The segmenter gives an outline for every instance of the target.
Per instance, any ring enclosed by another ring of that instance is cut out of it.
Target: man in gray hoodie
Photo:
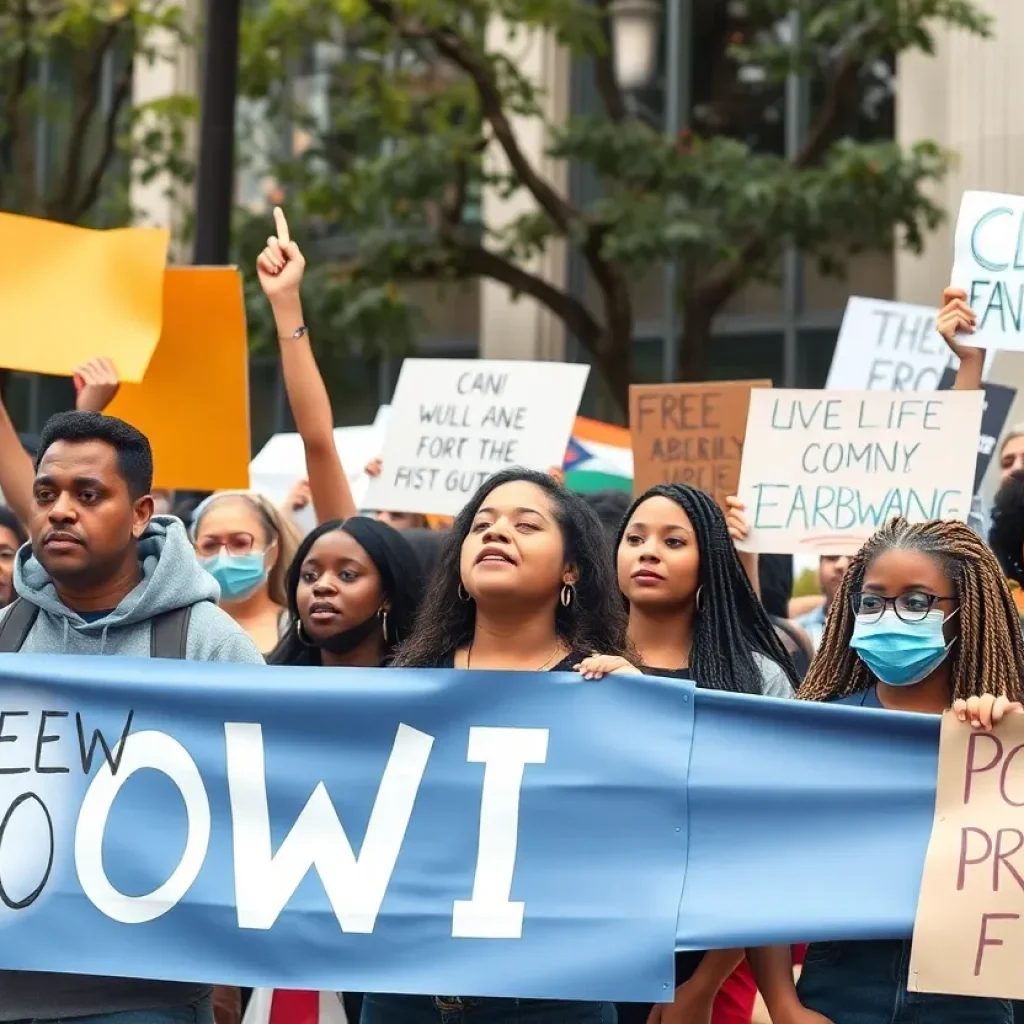
[[[261,664],[263,660],[249,636],[216,604],[220,592],[215,580],[198,565],[183,525],[174,517],[153,515],[151,446],[145,436],[122,420],[93,413],[70,412],[52,417],[44,428],[38,448],[30,523],[31,544],[18,551],[13,578],[19,600],[0,614],[0,651],[149,657],[155,624],[172,620],[184,629],[183,657],[193,660]],[[209,985],[7,971],[0,971],[0,1021],[53,1021],[90,1016],[90,1024],[203,1024],[213,1021]]]

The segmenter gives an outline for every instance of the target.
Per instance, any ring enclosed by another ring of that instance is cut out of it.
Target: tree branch
[[[117,130],[121,112],[131,95],[134,61],[130,61],[125,70],[119,78],[114,90],[109,110],[105,118],[103,144],[99,155],[87,179],[81,194],[74,206],[73,218],[76,222],[91,209],[98,199],[104,178],[116,154],[117,144]]]
[[[597,0],[602,13],[602,34],[605,40],[605,48],[603,53],[593,55],[595,83],[598,93],[602,100],[606,114],[612,121],[621,122],[627,118],[628,110],[615,74],[613,55],[613,48],[609,25],[608,9],[610,0]]]
[[[538,204],[564,233],[569,233],[572,221],[580,217],[580,213],[544,179],[528,160],[520,147],[514,130],[505,113],[500,89],[488,64],[470,49],[460,36],[449,28],[427,28],[405,24],[398,16],[390,0],[368,0],[370,9],[393,26],[404,37],[429,39],[440,54],[468,74],[477,91],[483,116],[491,126],[495,138],[502,148],[513,171]]]
[[[61,185],[55,198],[48,211],[53,216],[62,220],[72,219],[75,206],[75,198],[83,165],[83,156],[86,142],[96,109],[99,103],[104,64],[107,53],[115,41],[123,21],[122,19],[110,23],[102,33],[91,55],[81,80],[76,74],[75,88],[76,99]]]

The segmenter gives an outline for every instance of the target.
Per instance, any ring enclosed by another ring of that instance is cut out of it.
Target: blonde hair
[[[217,491],[200,504],[193,513],[191,535],[194,542],[202,518],[213,505],[224,498],[240,499],[248,504],[260,520],[270,543],[276,542],[278,549],[278,557],[268,576],[267,587],[269,599],[282,608],[288,608],[286,581],[288,569],[295,556],[301,540],[297,529],[275,504],[264,495],[254,491],[240,490]]]

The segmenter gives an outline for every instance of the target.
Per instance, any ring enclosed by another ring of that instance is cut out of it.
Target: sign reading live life
[[[1024,792],[1024,715],[1010,715],[990,733],[970,730],[947,711],[942,723],[935,816],[927,852],[914,929],[908,988],[912,991],[1024,1000],[1024,975],[1019,968],[1024,958],[1024,825],[1021,820]]]
[[[484,479],[516,465],[542,471],[561,466],[589,371],[588,365],[522,361],[405,359],[397,382],[383,448],[381,474],[371,481],[365,500],[368,508],[456,516]]]
[[[977,315],[976,332],[970,336],[970,345],[993,349],[1024,350],[1024,197],[991,192],[967,191],[963,195],[955,230],[951,284],[966,292],[968,303]]]
[[[970,510],[983,402],[982,391],[934,392],[923,394],[756,389],[752,392],[738,495],[745,504],[751,531],[742,547],[761,553],[853,554],[874,531],[896,515],[914,521],[949,518],[965,520]]]
[[[724,511],[726,497],[736,495],[751,388],[771,388],[770,380],[676,384],[630,385],[630,425],[634,462],[634,494],[639,495],[655,484],[670,483],[689,484],[711,494]]]

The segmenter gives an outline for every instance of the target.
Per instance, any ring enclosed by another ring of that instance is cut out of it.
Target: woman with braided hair
[[[931,521],[914,525],[899,517],[875,533],[852,560],[835,599],[818,652],[798,696],[802,699],[939,715],[951,706],[961,721],[986,730],[1008,713],[1022,712],[1024,646],[1015,605],[995,557],[971,528],[961,522]],[[808,949],[799,985],[794,986],[789,948],[775,947],[748,951],[748,958],[774,1024],[1013,1024],[1013,1009],[1009,1001],[908,992],[907,982],[910,940],[815,942]]]

